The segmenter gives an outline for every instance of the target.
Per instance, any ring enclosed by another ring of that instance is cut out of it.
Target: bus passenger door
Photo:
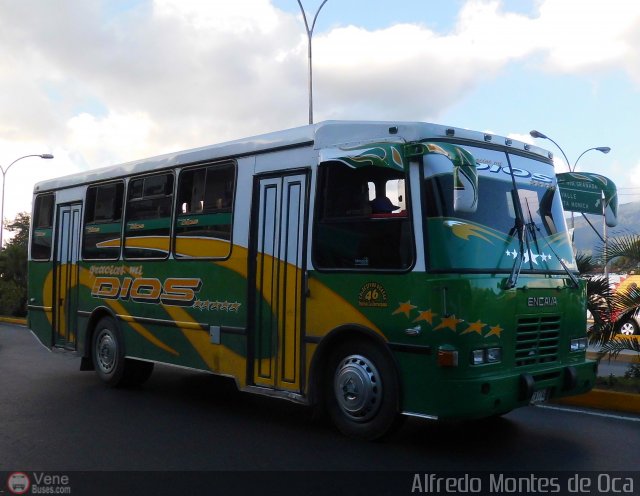
[[[306,268],[306,254],[307,182],[308,178],[305,172],[259,178],[256,182],[255,207],[253,230],[253,259],[255,263],[253,288],[255,287],[253,330],[253,380],[256,385],[287,391],[300,391],[302,362],[301,357],[302,345],[301,341],[304,306],[304,275]]]
[[[82,204],[77,204],[58,206],[55,258],[54,346],[71,350],[76,350],[76,327],[77,321],[79,274],[78,264],[80,245],[81,217]]]

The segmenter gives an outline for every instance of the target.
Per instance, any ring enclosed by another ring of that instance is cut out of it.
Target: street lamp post
[[[2,173],[2,199],[0,205],[0,221],[3,225],[0,225],[0,252],[3,248],[3,241],[4,219],[4,211],[5,189],[5,182],[6,174],[13,165],[20,160],[30,157],[39,157],[43,159],[52,159],[55,157],[51,154],[30,154],[18,158],[11,163],[5,169],[0,166],[0,170]]]
[[[562,153],[567,163],[570,172],[575,172],[578,162],[583,155],[592,150],[597,150],[604,154],[610,153],[611,148],[606,146],[589,148],[581,153],[576,160],[572,168],[570,163],[564,151],[554,140],[542,133],[536,130],[531,130],[530,135],[535,138],[547,139],[556,145],[556,146]],[[607,243],[607,231],[606,222],[604,219],[604,199],[602,199],[603,213],[603,231],[604,241],[605,259],[604,272],[607,277],[608,275],[608,269],[606,261]],[[571,211],[571,229],[574,229],[574,213]]]
[[[609,147],[594,147],[586,150],[580,154],[574,164],[574,168],[569,170],[572,172],[576,171],[577,164],[580,159],[583,155],[589,151],[594,150],[600,151],[602,153],[606,154],[610,152],[611,148]]]
[[[564,151],[560,146],[558,143],[557,143],[551,138],[540,132],[535,130],[531,130],[530,135],[534,138],[548,139],[550,141],[555,144],[558,149],[560,150],[564,157],[568,167],[571,173],[571,165]]]
[[[592,150],[596,150],[601,152],[605,154],[609,153],[611,149],[610,147],[593,147],[586,150],[579,155],[572,168],[567,156],[564,151],[556,141],[544,134],[536,130],[531,130],[530,135],[535,138],[547,139],[556,145],[556,147],[560,150],[564,157],[570,172],[574,172],[576,170],[577,164],[581,157],[586,153]]]
[[[301,2],[301,0],[297,0],[303,16],[308,40],[308,61],[309,79],[308,83],[309,101],[309,124],[313,124],[313,90],[312,67],[312,38],[317,18],[322,8],[328,0],[323,0],[323,1],[315,13],[310,29],[308,23],[306,14]]]

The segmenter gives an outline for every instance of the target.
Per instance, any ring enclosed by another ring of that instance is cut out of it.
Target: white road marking
[[[596,412],[598,411],[587,410],[576,408],[559,407],[555,406],[543,405],[535,405],[536,407],[546,409],[568,412],[575,413],[579,413],[606,418],[609,418],[619,420],[624,420],[634,422],[640,422],[640,417],[632,417]]]

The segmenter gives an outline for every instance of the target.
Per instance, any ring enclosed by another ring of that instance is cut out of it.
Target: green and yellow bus
[[[324,408],[343,434],[371,440],[390,432],[405,415],[439,419],[490,418],[531,403],[586,392],[594,385],[596,364],[586,360],[585,286],[578,278],[550,152],[515,140],[456,128],[417,122],[336,122],[332,121],[146,159],[42,182],[35,186],[29,257],[29,327],[46,347],[79,355],[81,370],[94,370],[108,386],[140,384],[148,378],[157,362],[233,377],[239,389]]]

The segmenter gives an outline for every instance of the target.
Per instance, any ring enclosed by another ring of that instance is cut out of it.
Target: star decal
[[[425,321],[429,323],[429,324],[433,324],[433,317],[437,315],[432,312],[430,308],[429,310],[423,311],[419,311],[419,314],[417,318],[412,321],[414,322]]]
[[[459,323],[463,322],[463,319],[457,319],[454,314],[453,316],[443,318],[441,322],[438,326],[433,329],[436,330],[443,329],[447,328],[455,332],[456,332],[456,328]]]
[[[503,330],[499,325],[494,326],[490,327],[490,332],[484,336],[485,338],[494,335],[500,337]]]
[[[527,254],[526,252],[525,254],[525,258],[524,263],[528,263],[530,259],[534,263],[532,264],[538,265],[537,259],[540,258],[540,254],[534,254],[530,249]]]
[[[479,320],[474,323],[470,323],[468,328],[460,334],[462,334],[462,335],[475,332],[476,333],[480,335],[482,335],[482,330],[487,324],[484,323]]]
[[[416,306],[411,304],[410,300],[406,302],[400,302],[398,308],[391,314],[394,315],[404,313],[407,318],[409,318],[410,313],[412,310],[417,308]]]
[[[539,257],[542,261],[551,260],[551,255],[533,253],[530,249],[529,251],[524,252],[523,263],[527,263],[531,262],[536,265],[538,265],[538,261]],[[511,251],[507,250],[505,253],[508,257],[516,259],[519,253],[514,249]]]

